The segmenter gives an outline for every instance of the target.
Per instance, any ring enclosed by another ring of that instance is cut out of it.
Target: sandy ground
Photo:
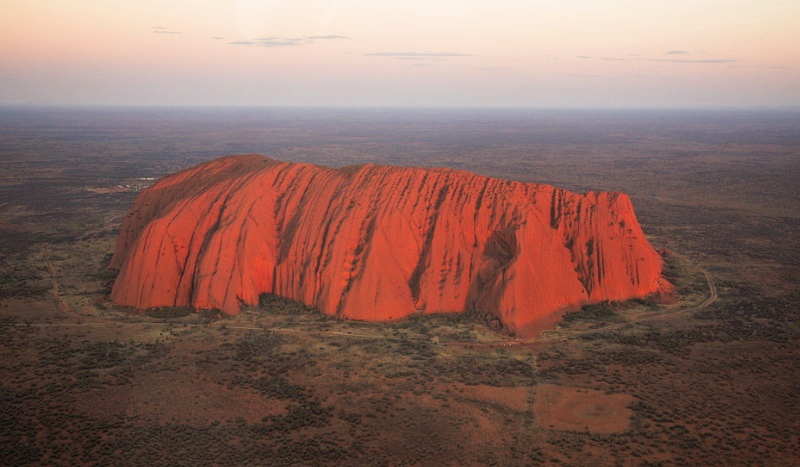
[[[632,396],[625,394],[606,394],[600,391],[547,384],[541,384],[536,387],[536,395],[534,403],[534,409],[538,423],[542,427],[567,431],[585,431],[602,434],[622,433],[630,427],[630,422],[633,412],[627,407],[633,400]]]

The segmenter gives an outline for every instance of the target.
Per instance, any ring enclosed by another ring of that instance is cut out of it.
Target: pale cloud
[[[717,64],[734,63],[738,61],[734,59],[651,59],[652,61],[659,62],[663,62],[683,64]]]
[[[423,62],[438,62],[446,60],[446,58],[440,57],[394,57],[395,59],[400,60],[406,61]]]
[[[719,64],[734,63],[739,60],[733,59],[705,59],[671,58],[669,59],[652,59],[652,61],[685,64]],[[665,55],[693,55],[693,53],[685,50],[672,50],[665,53]],[[700,51],[701,55],[705,51]]]
[[[290,47],[304,45],[308,44],[309,42],[303,38],[270,37],[261,37],[263,38],[258,38],[253,41],[252,40],[250,45],[257,45],[263,47]]]
[[[182,32],[173,30],[171,30],[165,27],[158,26],[152,28],[152,32],[158,34],[165,34],[169,35],[178,34],[182,34]]]
[[[476,70],[488,72],[494,72],[501,71],[510,70],[513,68],[509,66],[487,66],[485,67],[479,67],[475,68]]]
[[[403,60],[428,61],[437,61],[460,57],[469,57],[473,56],[472,54],[449,52],[376,52],[374,53],[366,53],[365,56],[380,57],[385,57]]]
[[[646,60],[657,62],[684,64],[726,64],[735,63],[739,60],[733,59],[702,59],[680,58],[651,58]],[[577,55],[575,59],[588,60],[613,61],[627,61],[630,59],[618,57],[608,57],[608,56],[599,58],[586,55]],[[667,55],[690,55],[690,52],[679,50],[672,50],[664,54]],[[642,59],[637,58],[633,58],[634,61]],[[636,57],[635,55],[631,55],[631,57]]]
[[[674,59],[652,59],[652,61],[665,62],[684,64],[690,64],[694,63],[705,64],[717,64],[734,63],[739,60],[733,59],[680,59],[676,58]],[[670,50],[664,54],[667,55],[692,55],[695,53],[684,50]],[[698,53],[703,54],[703,50]]]
[[[257,38],[252,40],[242,40],[229,42],[230,45],[234,45],[255,46],[271,48],[276,47],[290,47],[314,44],[320,41],[343,40],[350,39],[349,37],[337,35],[321,35],[317,36],[287,37],[281,37],[273,36]]]
[[[324,40],[344,40],[349,39],[351,38],[347,36],[337,35],[319,35],[315,36],[305,36],[305,38],[311,41]]]
[[[613,57],[607,56],[601,57],[597,57],[585,55],[579,55],[575,56],[576,59],[585,60],[589,60],[612,61],[624,61],[628,60],[626,58],[618,57]]]

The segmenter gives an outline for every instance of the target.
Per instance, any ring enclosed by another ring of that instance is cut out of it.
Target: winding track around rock
[[[545,339],[537,338],[521,340],[506,340],[499,342],[466,343],[460,342],[448,342],[447,345],[457,345],[488,348],[516,346],[528,346],[546,344],[564,341],[572,339],[589,334],[605,332],[624,328],[637,323],[676,316],[701,310],[713,304],[718,298],[718,293],[716,285],[710,273],[705,269],[697,267],[705,276],[709,289],[709,296],[699,303],[689,307],[669,312],[661,313],[622,323],[614,324],[588,330],[575,332],[569,334],[561,337],[550,339]]]
[[[528,346],[536,344],[545,344],[572,339],[583,335],[620,329],[634,324],[652,320],[676,316],[701,310],[713,304],[718,298],[718,292],[714,281],[711,275],[707,270],[698,267],[705,277],[709,288],[709,296],[699,303],[689,307],[668,312],[648,316],[638,319],[584,331],[577,332],[554,339],[546,339],[536,338],[519,340],[499,335],[503,340],[496,342],[446,342],[442,345],[490,348],[514,346]],[[334,335],[361,338],[386,338],[385,334],[379,333],[368,334],[337,331],[308,331],[285,328],[270,328],[251,326],[231,326],[223,324],[228,329],[251,330],[272,330],[278,332],[303,333],[314,333],[326,335]],[[408,340],[415,340],[407,337]]]
[[[79,317],[72,309],[60,294],[59,287],[56,276],[55,270],[50,260],[51,255],[50,244],[44,244],[43,259],[45,264],[45,268],[48,273],[55,305],[57,310],[61,312],[75,317]]]
[[[647,316],[642,318],[583,331],[574,332],[561,337],[550,339],[533,338],[521,340],[498,335],[499,340],[495,342],[446,342],[442,345],[469,347],[474,348],[496,348],[514,346],[530,346],[565,341],[589,334],[605,332],[625,328],[637,323],[676,316],[705,309],[718,300],[718,291],[712,276],[707,270],[698,266],[699,270],[704,274],[709,288],[709,296],[699,303],[683,309]],[[45,265],[50,277],[57,308],[62,311],[82,320],[78,323],[8,323],[19,326],[50,327],[58,326],[62,327],[71,326],[104,326],[109,324],[142,326],[155,325],[173,325],[178,324],[167,321],[137,321],[131,322],[117,321],[106,318],[99,317],[83,317],[74,312],[64,299],[60,296],[53,266],[49,261],[50,253],[49,245],[45,245],[44,257]],[[214,327],[241,330],[269,330],[281,333],[314,333],[324,335],[333,335],[357,338],[388,338],[383,332],[369,334],[340,331],[308,330],[298,330],[286,328],[273,328],[257,326],[229,325],[223,322],[209,324]]]
[[[560,338],[546,340],[540,342],[556,342],[574,338],[589,334],[620,329],[632,324],[680,315],[701,310],[713,304],[718,298],[718,292],[712,277],[708,271],[702,268],[700,269],[706,278],[710,292],[708,297],[699,304],[684,309],[648,316],[623,323],[615,324],[589,330],[577,332],[571,334]]]

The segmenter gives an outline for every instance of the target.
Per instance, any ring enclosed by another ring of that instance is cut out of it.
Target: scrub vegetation
[[[104,115],[44,111],[4,117],[0,130],[0,412],[0,457],[5,465],[101,464],[380,465],[388,464],[589,465],[789,465],[800,456],[798,368],[800,364],[800,212],[794,192],[798,177],[797,117],[739,115],[586,118],[550,115],[542,119],[496,114],[468,118],[458,113],[441,123],[434,116],[330,115],[308,120],[291,113],[271,119],[253,114],[233,139],[207,117],[183,120],[149,111]],[[415,316],[405,321],[384,324],[339,320],[299,303],[268,295],[233,318],[215,311],[171,308],[132,311],[107,301],[113,274],[106,269],[122,220],[138,189],[150,179],[216,156],[255,149],[285,160],[301,159],[335,166],[367,161],[409,165],[448,165],[497,176],[550,183],[574,190],[617,189],[630,194],[645,232],[667,261],[665,275],[682,293],[679,304],[664,306],[642,301],[594,304],[566,314],[558,327],[535,341],[514,340],[480,315]]]

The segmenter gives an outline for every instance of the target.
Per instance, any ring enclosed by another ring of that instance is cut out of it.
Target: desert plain
[[[7,109],[0,112],[0,454],[3,465],[85,464],[452,465],[794,465],[800,457],[800,314],[800,197],[800,113],[793,111],[576,111],[332,109]],[[665,276],[681,293],[678,303],[661,305],[644,300],[596,304],[568,314],[537,338],[517,339],[481,315],[417,316],[388,324],[335,319],[299,303],[267,295],[235,317],[181,308],[132,309],[115,305],[108,299],[115,272],[107,268],[123,220],[138,193],[162,176],[220,156],[255,152],[279,159],[338,167],[366,163],[421,167],[448,167],[511,180],[548,184],[581,193],[595,189],[628,193],[647,238],[666,258]]]

